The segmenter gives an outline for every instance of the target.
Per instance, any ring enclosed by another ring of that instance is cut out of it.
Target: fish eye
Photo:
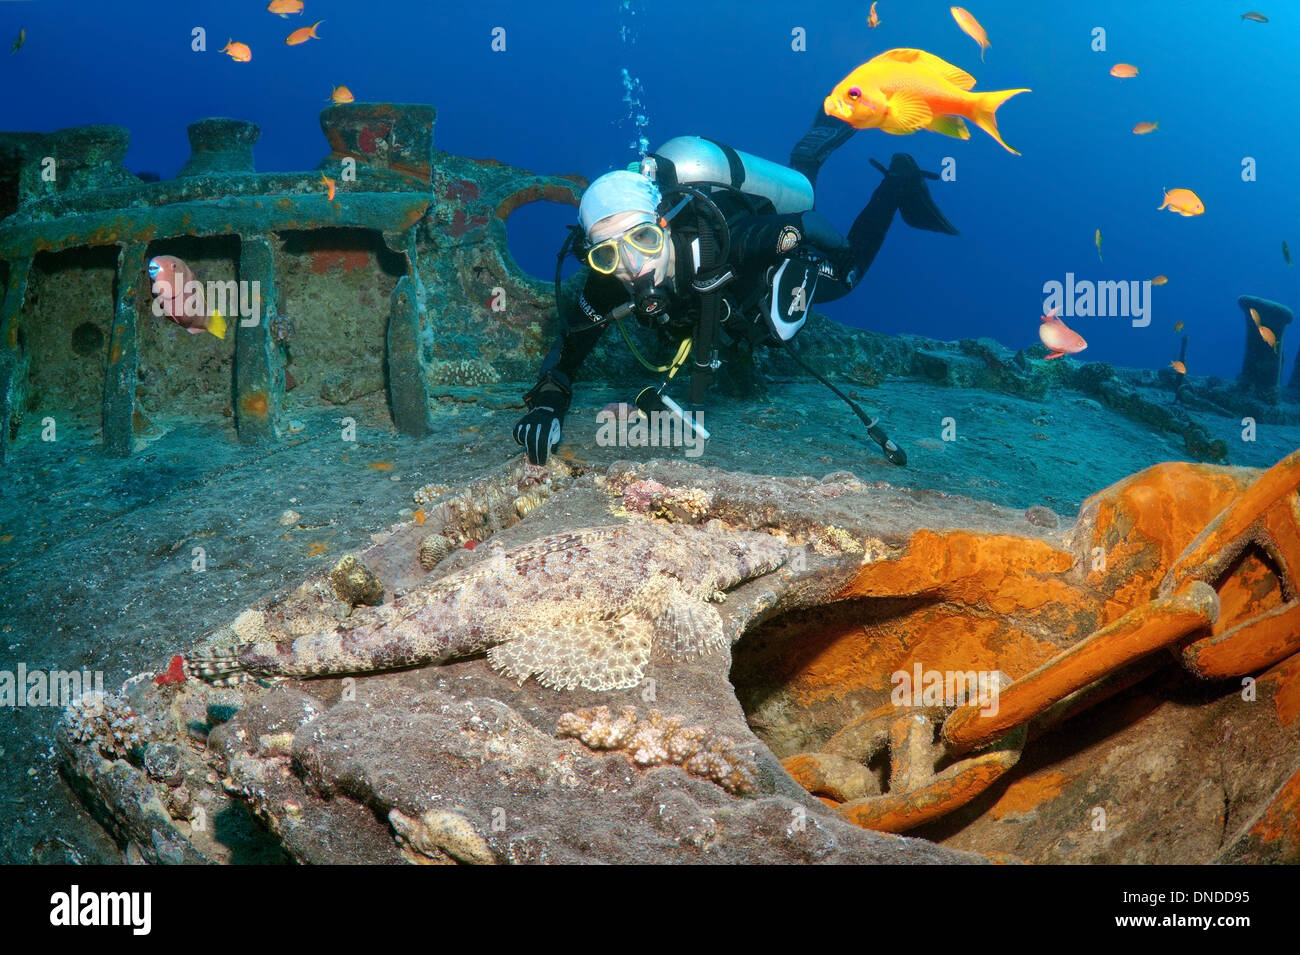
[[[861,99],[862,93],[859,87],[853,87],[848,90],[847,96],[852,100],[856,100]]]

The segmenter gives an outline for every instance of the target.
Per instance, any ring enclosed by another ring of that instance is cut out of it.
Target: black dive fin
[[[925,182],[926,179],[938,180],[938,174],[921,170],[908,154],[894,154],[888,171],[877,160],[871,160],[873,166],[888,177],[896,177],[899,200],[899,211],[904,221],[914,228],[954,235],[960,234],[936,205]]]

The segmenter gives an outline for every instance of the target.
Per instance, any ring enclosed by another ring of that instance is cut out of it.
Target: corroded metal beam
[[[137,321],[138,315],[135,293],[136,280],[145,264],[146,246],[142,243],[128,243],[120,246],[116,270],[114,310],[110,334],[108,360],[104,383],[102,429],[105,452],[114,457],[128,457],[134,445],[133,419],[139,348]]]
[[[235,329],[234,379],[236,424],[240,441],[244,443],[260,443],[278,438],[280,434],[279,422],[284,391],[284,377],[278,352],[270,336],[270,322],[276,313],[277,305],[273,250],[270,239],[265,236],[245,237],[241,244],[239,264],[239,280],[260,289],[256,321],[233,315],[229,318]]]

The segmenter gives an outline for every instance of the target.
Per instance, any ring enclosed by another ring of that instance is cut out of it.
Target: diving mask
[[[665,244],[665,234],[663,228],[653,222],[645,222],[636,225],[622,234],[591,246],[587,251],[586,259],[591,268],[604,275],[614,274],[621,262],[627,263],[623,245],[647,257],[657,256],[662,252]],[[633,269],[629,263],[628,270]]]

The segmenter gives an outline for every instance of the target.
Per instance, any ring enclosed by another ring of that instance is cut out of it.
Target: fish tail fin
[[[316,32],[317,27],[324,22],[323,19],[318,21],[313,25],[311,29],[310,34],[313,38],[320,38]]]
[[[204,648],[187,654],[185,659],[187,671],[191,677],[216,686],[228,686],[254,679],[241,662],[240,655],[247,645],[242,645],[223,649]]]
[[[972,121],[1012,154],[1020,155],[1019,151],[1009,146],[1002,138],[998,130],[996,120],[996,111],[1005,102],[1014,96],[1032,90],[1026,89],[1012,89],[1008,90],[993,91],[977,94],[978,98],[971,116]]]
[[[227,328],[227,324],[225,318],[221,315],[219,311],[214,310],[210,316],[206,328],[206,330],[218,338],[224,339]]]

